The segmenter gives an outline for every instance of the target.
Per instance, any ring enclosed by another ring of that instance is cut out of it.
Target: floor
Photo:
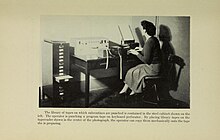
[[[165,98],[161,98],[160,102],[156,102],[156,97],[154,93],[155,92],[151,90],[145,91],[145,92],[141,94],[137,94],[133,96],[128,95],[124,94],[125,95],[119,95],[118,93],[120,90],[122,86],[117,86],[119,87],[112,89],[114,88],[104,89],[100,90],[90,91],[90,103],[89,107],[92,108],[170,108],[189,108],[189,104],[186,103],[175,99],[170,96],[168,92]],[[84,108],[85,101],[84,98],[84,93],[76,92],[75,90],[75,93],[73,88],[68,91],[72,91],[68,94],[65,94],[58,99],[54,104],[50,98],[46,98],[43,100],[39,100],[39,107],[56,108]],[[47,86],[42,88],[45,90],[43,91],[52,94],[52,86]]]

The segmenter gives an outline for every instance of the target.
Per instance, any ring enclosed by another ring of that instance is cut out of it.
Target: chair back
[[[171,80],[175,80],[173,81],[169,81],[173,83],[170,88],[171,89],[175,91],[177,90],[180,77],[181,72],[185,65],[185,64],[184,60],[180,57],[176,55],[171,54],[168,56],[168,60],[169,66],[168,75],[167,75],[169,80],[171,79],[169,79],[172,75],[173,70],[175,69],[175,78]],[[178,71],[175,66],[178,65],[179,67]],[[176,73],[177,71],[177,75]]]

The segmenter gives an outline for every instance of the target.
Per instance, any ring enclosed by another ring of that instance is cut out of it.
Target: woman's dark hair
[[[149,36],[154,36],[156,33],[156,28],[153,23],[149,22],[150,21],[143,20],[142,22],[141,20],[141,24],[144,30],[145,28],[147,33]]]

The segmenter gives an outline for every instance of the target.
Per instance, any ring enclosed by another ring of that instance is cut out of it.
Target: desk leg
[[[90,78],[90,74],[88,73],[86,74],[85,75],[85,107],[89,107],[89,92]]]

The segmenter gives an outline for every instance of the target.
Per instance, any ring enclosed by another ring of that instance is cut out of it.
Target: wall
[[[143,34],[143,31],[141,27],[140,22],[144,19],[155,22],[155,16],[132,16],[134,17],[128,16],[41,16],[41,34],[42,58],[42,79],[43,85],[48,85],[52,83],[52,66],[51,62],[52,56],[52,52],[51,47],[46,46],[43,42],[44,39],[59,40],[64,40],[69,42],[71,38],[82,37],[106,37],[113,42],[120,43],[121,37],[118,28],[118,24],[121,27],[131,25],[136,41],[139,41],[136,30],[137,28],[140,29],[140,33]],[[190,47],[189,41],[189,33],[190,23],[189,18],[185,17],[159,17],[159,21],[158,26],[161,24],[165,25],[169,27],[172,34],[172,38],[171,42],[175,50],[176,54],[182,57],[186,61],[186,66],[182,72],[181,75],[177,92],[171,92],[172,96],[175,98],[189,103],[190,81],[190,75],[189,71],[190,65],[190,55],[189,51]],[[100,74],[99,77],[105,77],[116,74],[115,69],[110,69],[105,72],[97,72]],[[101,81],[95,80],[95,82],[91,82],[91,89],[103,88],[105,86]],[[82,73],[80,76],[80,80],[84,80],[84,76]],[[95,79],[93,77],[90,79]]]

